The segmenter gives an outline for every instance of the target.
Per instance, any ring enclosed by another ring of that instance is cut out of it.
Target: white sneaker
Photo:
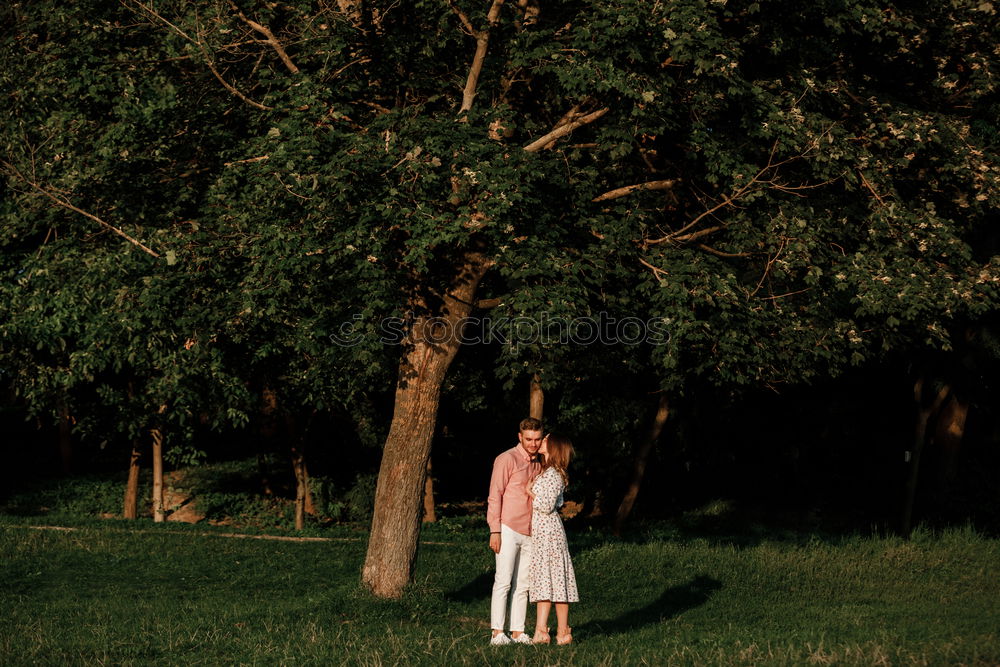
[[[511,640],[506,634],[501,632],[490,639],[490,645],[495,646],[502,646],[511,644]]]
[[[523,632],[515,637],[511,636],[510,640],[512,643],[529,645],[533,643],[530,636]]]

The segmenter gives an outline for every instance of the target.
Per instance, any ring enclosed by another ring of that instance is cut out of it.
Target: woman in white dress
[[[531,576],[530,601],[537,602],[536,625],[532,643],[550,643],[548,620],[551,608],[555,607],[557,622],[556,643],[562,645],[571,643],[572,637],[568,621],[569,603],[579,601],[574,571],[568,550],[566,535],[558,510],[563,505],[563,492],[568,482],[566,470],[574,451],[570,440],[560,435],[550,434],[543,439],[539,452],[543,457],[543,470],[529,485],[529,494],[532,498],[532,519],[531,524],[532,546],[528,570]]]

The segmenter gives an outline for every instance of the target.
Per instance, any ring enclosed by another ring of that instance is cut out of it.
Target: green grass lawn
[[[449,522],[425,531],[414,585],[401,601],[372,600],[357,583],[365,546],[357,531],[330,529],[330,541],[297,542],[225,537],[218,528],[109,521],[64,531],[31,528],[41,519],[0,517],[0,664],[356,664],[361,665],[450,664],[543,665],[694,664],[1000,664],[1000,543],[967,530],[918,535],[909,542],[895,538],[789,539],[696,537],[658,527],[621,541],[596,531],[570,533],[582,600],[570,613],[577,645],[487,647],[492,558],[480,527]]]

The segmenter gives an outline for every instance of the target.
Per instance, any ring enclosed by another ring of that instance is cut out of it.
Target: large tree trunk
[[[166,518],[164,503],[163,474],[163,460],[162,453],[163,437],[161,427],[156,427],[151,430],[152,442],[153,495],[153,514],[154,522],[164,522]]]
[[[421,299],[416,305],[423,306],[413,324],[401,362],[395,397],[394,413],[384,450],[377,484],[370,538],[362,575],[363,582],[378,597],[399,597],[412,575],[419,537],[424,489],[442,382],[460,344],[459,333],[471,309],[479,282],[489,266],[489,260],[478,251],[467,251],[457,269],[455,281],[436,307]]]
[[[134,440],[130,459],[129,470],[124,499],[123,516],[127,519],[136,519],[138,515],[138,486],[140,470],[139,462],[141,455],[138,443]]]
[[[661,394],[659,400],[657,411],[649,431],[635,455],[630,483],[617,511],[613,527],[614,534],[619,535],[623,525],[633,509],[635,501],[639,493],[649,455],[658,439],[669,416],[669,402],[666,394]]]
[[[544,406],[544,392],[541,385],[540,373],[535,373],[532,377],[529,390],[529,416],[533,418],[541,420],[543,416]]]
[[[915,427],[913,448],[908,454],[909,469],[905,486],[900,527],[901,534],[905,537],[909,536],[912,530],[913,509],[919,477],[919,472],[921,457],[927,438],[927,428],[930,418],[940,410],[942,404],[950,392],[950,388],[947,384],[941,387],[930,405],[924,406],[924,378],[919,378],[915,384],[914,391],[915,400],[918,406],[918,412]]]

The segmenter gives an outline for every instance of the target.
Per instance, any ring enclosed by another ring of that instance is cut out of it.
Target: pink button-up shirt
[[[495,460],[491,479],[488,499],[487,520],[491,532],[500,532],[502,523],[522,535],[531,535],[531,500],[527,493],[530,480],[534,478],[541,469],[540,463],[532,461],[530,456],[519,443],[518,445],[500,454]]]

